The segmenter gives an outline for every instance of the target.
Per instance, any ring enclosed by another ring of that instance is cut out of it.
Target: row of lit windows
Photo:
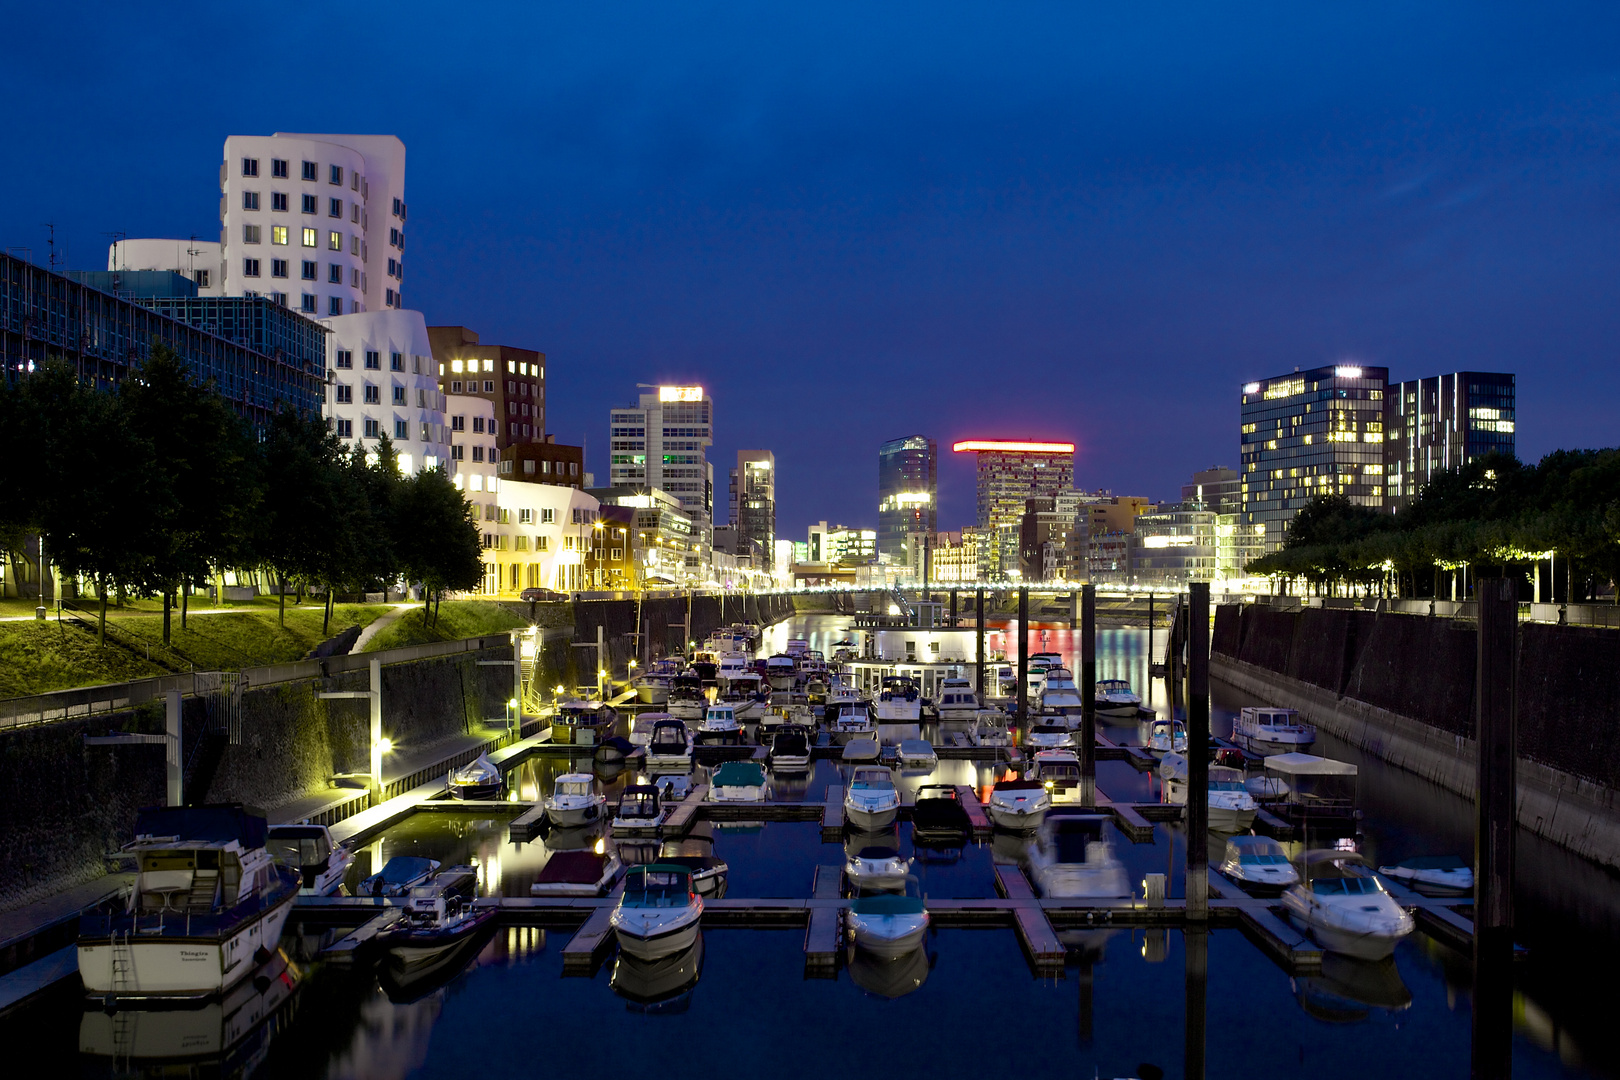
[[[270,229],[270,244],[277,246],[287,246],[290,242],[290,230],[288,226],[272,225]],[[242,235],[244,244],[261,244],[263,235],[263,227],[255,224],[243,224]],[[319,230],[307,227],[301,229],[301,246],[305,248],[320,248],[322,239]],[[345,250],[344,233],[335,230],[326,232],[325,245],[327,250],[341,253]],[[351,233],[348,246],[352,255],[364,258],[364,244],[360,236]]]

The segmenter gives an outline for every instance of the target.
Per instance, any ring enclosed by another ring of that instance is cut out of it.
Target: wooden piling
[[[1018,665],[1017,716],[1020,721],[1027,720],[1027,704],[1028,641],[1029,637],[1028,618],[1028,586],[1020,586],[1018,593]]]
[[[1504,578],[1476,579],[1475,596],[1478,608],[1478,641],[1475,690],[1477,757],[1474,937],[1475,984],[1472,999],[1472,1077],[1511,1076],[1512,1014],[1513,899],[1516,817],[1516,714],[1517,580]]]
[[[976,689],[982,706],[990,696],[985,683],[985,590],[980,586],[976,591],[975,605],[976,623]]]
[[[1096,770],[1096,732],[1095,709],[1096,671],[1096,607],[1095,586],[1086,583],[1081,590],[1081,677],[1079,685],[1082,709],[1082,720],[1080,754],[1080,766],[1082,785],[1088,804],[1094,799]]]
[[[1190,585],[1186,703],[1188,736],[1187,755],[1187,798],[1186,893],[1188,918],[1195,923],[1208,918],[1208,851],[1205,837],[1208,826],[1209,658],[1209,586],[1208,582],[1195,582]]]

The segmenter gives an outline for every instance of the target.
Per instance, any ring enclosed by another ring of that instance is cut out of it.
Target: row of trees
[[[1398,596],[1440,595],[1443,577],[1467,566],[1472,573],[1530,576],[1538,563],[1556,562],[1570,601],[1593,595],[1606,582],[1620,582],[1620,449],[1555,452],[1530,466],[1510,456],[1492,455],[1435,476],[1412,501],[1392,515],[1352,504],[1343,496],[1317,497],[1295,516],[1282,549],[1248,565],[1249,573],[1306,582],[1319,589],[1392,586]]]
[[[374,589],[402,581],[420,584],[430,604],[446,590],[473,589],[482,579],[481,547],[473,509],[440,468],[401,477],[393,447],[385,438],[373,451],[342,444],[321,419],[282,409],[263,432],[250,428],[212,387],[197,383],[173,351],[155,344],[151,358],[111,393],[96,390],[82,382],[71,365],[52,360],[24,379],[0,382],[0,545],[16,556],[30,534],[40,535],[44,555],[63,573],[94,584],[104,639],[107,596],[163,596],[165,643],[176,598],[229,570],[262,570],[282,586],[323,587],[329,626],[333,593]]]

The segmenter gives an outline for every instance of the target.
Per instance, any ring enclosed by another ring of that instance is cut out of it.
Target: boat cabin
[[[1282,781],[1274,787],[1282,795],[1266,799],[1267,810],[1297,826],[1352,835],[1359,816],[1356,794],[1358,769],[1354,764],[1302,753],[1288,753],[1268,756],[1264,764],[1266,777]]]
[[[685,723],[679,719],[670,718],[655,721],[647,744],[649,753],[663,756],[686,753],[689,741],[689,734]]]
[[[620,799],[616,816],[616,820],[645,820],[650,823],[655,823],[661,818],[663,810],[660,801],[659,787],[651,785],[632,785],[625,788]]]
[[[850,784],[851,790],[872,791],[894,790],[893,774],[889,768],[880,766],[861,766],[854,769]]]
[[[690,871],[684,867],[656,863],[632,868],[626,875],[621,906],[626,907],[684,907],[690,905],[693,895]]]

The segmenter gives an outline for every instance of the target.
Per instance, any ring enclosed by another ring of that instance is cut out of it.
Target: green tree
[[[262,446],[262,497],[255,542],[256,561],[274,573],[280,590],[278,621],[284,626],[286,586],[290,580],[307,583],[323,580],[323,562],[334,542],[342,542],[344,512],[341,444],[324,422],[284,407],[273,417]]]
[[[421,583],[426,624],[430,609],[435,622],[443,591],[476,589],[483,578],[482,550],[475,509],[454,486],[442,468],[434,468],[402,481],[393,507],[395,547],[402,573],[408,581]]]

